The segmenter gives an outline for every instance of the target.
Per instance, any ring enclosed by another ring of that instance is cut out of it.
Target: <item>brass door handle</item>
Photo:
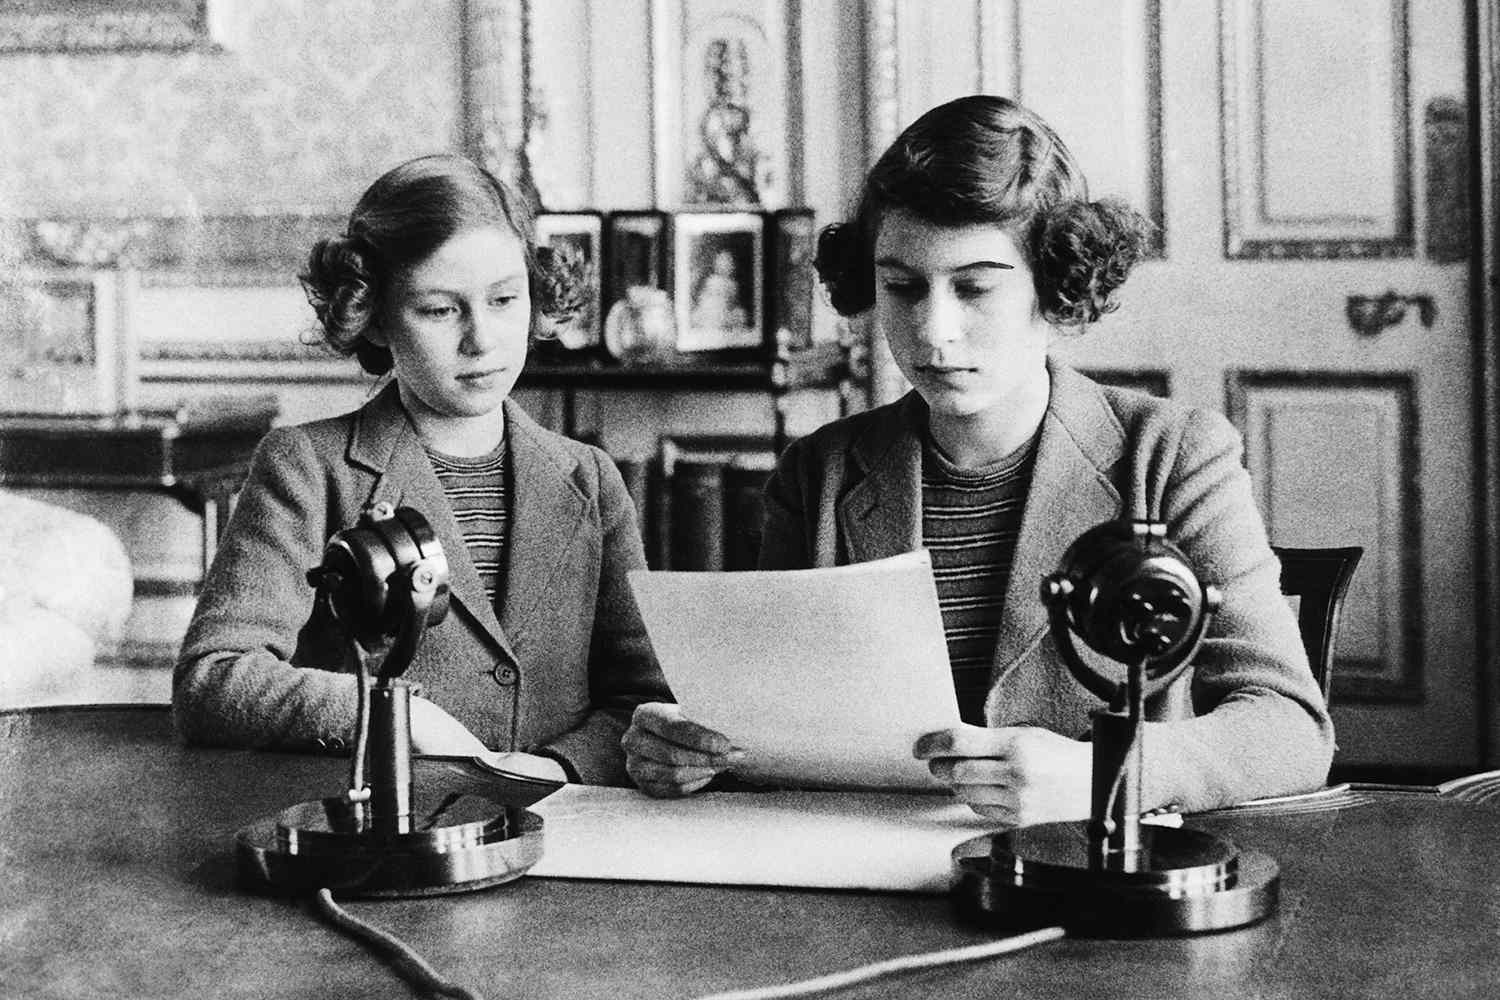
[[[1380,334],[1385,328],[1398,324],[1404,319],[1408,305],[1417,306],[1419,320],[1423,327],[1430,328],[1436,319],[1437,308],[1433,298],[1428,294],[1401,295],[1392,289],[1379,296],[1351,295],[1346,298],[1346,316],[1352,328],[1362,336],[1371,337]]]

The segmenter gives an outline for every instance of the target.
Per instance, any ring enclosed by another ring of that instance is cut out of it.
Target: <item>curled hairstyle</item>
[[[815,266],[837,312],[848,317],[869,309],[875,301],[874,246],[883,216],[891,210],[903,210],[940,227],[991,223],[1004,229],[1021,248],[1032,271],[1039,309],[1046,321],[1062,327],[1090,323],[1118,306],[1112,297],[1144,252],[1150,225],[1144,217],[1119,201],[1089,201],[1086,181],[1075,159],[1054,131],[1037,114],[1006,98],[973,94],[931,109],[906,128],[869,171],[854,218],[825,227],[819,237]]]
[[[383,300],[397,274],[420,263],[453,236],[475,227],[494,226],[514,233],[521,243],[533,313],[533,336],[541,326],[537,318],[566,319],[585,305],[585,263],[568,249],[537,246],[533,215],[520,197],[497,177],[460,155],[436,154],[410,160],[386,172],[367,189],[353,209],[345,233],[316,241],[299,278],[317,317],[324,341],[340,354],[356,356],[365,372],[382,376],[394,365],[391,353],[368,338],[367,333],[380,322]]]

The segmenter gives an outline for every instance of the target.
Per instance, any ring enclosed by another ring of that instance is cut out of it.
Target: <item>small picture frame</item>
[[[769,222],[772,289],[768,304],[772,336],[778,347],[794,350],[810,347],[814,341],[813,306],[816,275],[813,264],[816,248],[816,234],[813,210],[807,208],[785,208],[771,213]]]
[[[674,218],[673,251],[673,274],[677,329],[676,347],[679,352],[713,352],[759,350],[765,346],[764,297],[766,215],[758,212],[716,213],[678,213]]]
[[[623,210],[610,213],[606,219],[603,344],[610,357],[623,362],[641,362],[662,358],[675,350],[675,329],[671,296],[672,281],[669,265],[670,216],[661,210]]]
[[[13,415],[60,415],[115,416],[136,409],[137,355],[130,323],[139,276],[133,271],[112,269],[19,271],[0,276],[0,341],[15,344],[17,349],[0,359],[0,412]]]
[[[537,241],[542,246],[567,246],[581,254],[587,265],[586,273],[588,285],[581,310],[570,319],[554,324],[554,348],[558,353],[567,354],[587,353],[597,348],[602,340],[600,305],[602,299],[603,213],[595,210],[539,213],[536,220]]]

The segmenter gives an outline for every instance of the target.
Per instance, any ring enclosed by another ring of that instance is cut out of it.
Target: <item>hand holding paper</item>
[[[832,788],[939,789],[925,762],[913,758],[913,745],[922,734],[958,726],[959,719],[929,555],[921,550],[876,561],[826,569],[724,573],[631,572],[630,581],[660,663],[685,718],[722,734],[746,755],[734,771],[753,780],[782,785]]]
[[[679,704],[657,702],[638,705],[621,743],[627,755],[626,770],[639,789],[654,797],[675,798],[690,794],[703,788],[716,776],[744,759],[745,751],[735,747],[724,735],[685,718]]]

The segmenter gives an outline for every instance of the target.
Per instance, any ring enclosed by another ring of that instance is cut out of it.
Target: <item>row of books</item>
[[[680,439],[666,439],[656,454],[646,457],[619,457],[615,459],[635,503],[649,568],[698,571],[733,571],[754,569],[757,561],[764,514],[762,490],[774,460],[769,439],[698,439],[685,447]]]

